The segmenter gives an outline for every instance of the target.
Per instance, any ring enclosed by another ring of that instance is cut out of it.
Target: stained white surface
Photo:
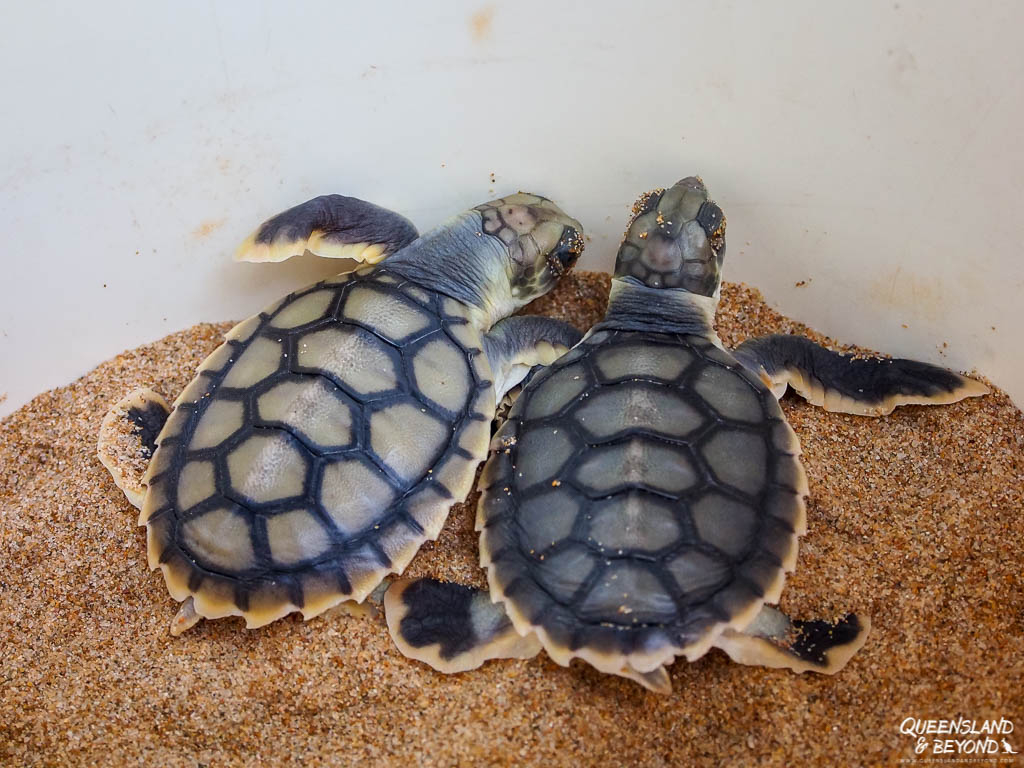
[[[232,249],[262,218],[319,193],[351,193],[404,212],[422,229],[482,200],[518,189],[543,192],[583,222],[591,238],[582,266],[610,268],[631,200],[641,191],[699,171],[729,216],[726,278],[754,284],[782,311],[838,338],[959,368],[978,368],[1024,403],[1024,316],[1022,96],[1024,2],[707,3],[316,3],[115,3],[9,5],[0,29],[0,79],[4,96],[0,126],[0,222],[4,244],[0,309],[0,415],[47,388],[69,382],[106,357],[202,320],[241,319],[290,289],[333,271],[313,258],[274,266],[232,264]]]

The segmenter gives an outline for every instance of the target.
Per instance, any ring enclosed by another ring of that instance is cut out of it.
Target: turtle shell
[[[424,541],[438,536],[451,505],[469,493],[477,465],[485,457],[495,405],[490,367],[464,305],[390,274],[384,266],[372,266],[322,282],[287,297],[235,327],[176,401],[144,480],[149,484],[139,523],[147,523],[150,566],[161,566],[170,592],[178,601],[193,595],[197,612],[208,618],[242,614],[250,626],[259,626],[298,609],[308,618],[345,599],[362,600],[390,572],[401,572]]]
[[[602,329],[590,336],[528,384],[494,439],[482,482],[484,492],[478,512],[482,564],[487,567],[493,600],[501,600],[521,635],[535,630],[550,656],[563,665],[577,655],[605,672],[650,672],[682,653],[692,660],[703,654],[726,627],[741,629],[752,620],[764,602],[777,602],[785,573],[795,565],[797,537],[804,529],[805,476],[797,455],[800,447],[778,404],[762,381],[725,351],[701,337]]]

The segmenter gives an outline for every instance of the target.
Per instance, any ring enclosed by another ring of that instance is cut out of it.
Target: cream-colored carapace
[[[551,362],[580,338],[571,326],[545,318],[506,315],[550,289],[580,254],[581,226],[545,197],[521,193],[478,206],[421,237],[404,217],[362,201],[336,195],[317,198],[268,220],[242,245],[240,259],[275,262],[307,250],[367,262],[361,267],[291,294],[237,325],[200,367],[194,380],[175,400],[172,412],[152,390],[137,391],[114,407],[101,429],[99,454],[146,524],[150,567],[161,570],[171,596],[183,604],[171,627],[176,635],[203,618],[240,616],[253,628],[297,610],[307,619],[341,603],[364,601],[390,573],[401,573],[424,541],[438,537],[451,506],[468,495],[478,463],[485,457],[496,403],[535,366]]]

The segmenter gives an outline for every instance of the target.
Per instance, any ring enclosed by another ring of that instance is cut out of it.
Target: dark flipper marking
[[[765,605],[752,624],[742,631],[726,630],[714,644],[723,650],[736,662],[778,668],[787,668],[800,673],[807,671],[829,674],[837,673],[863,645],[870,628],[870,621],[850,613],[834,623],[822,620],[793,620],[773,607]]]
[[[320,256],[331,258],[347,258],[374,263],[406,246],[418,237],[417,229],[408,219],[392,211],[356,198],[339,195],[323,195],[291,208],[267,220],[243,242],[236,255],[236,261],[279,262],[308,250]]]
[[[141,509],[147,486],[142,481],[148,463],[156,449],[156,440],[169,416],[170,410],[165,400],[157,393],[147,388],[142,388],[134,391],[113,406],[103,419],[99,432],[97,444],[98,458],[111,474],[116,485],[123,490],[126,496],[133,505]]]
[[[167,420],[169,413],[162,402],[154,400],[145,400],[139,403],[131,405],[127,410],[127,417],[136,425],[138,437],[150,457],[156,449],[156,439]]]
[[[823,620],[792,620],[796,636],[790,647],[790,651],[803,660],[822,667],[828,667],[828,654],[831,649],[846,646],[855,641],[865,629],[856,614],[848,614],[834,624]]]
[[[912,360],[846,355],[831,351],[804,337],[789,335],[773,335],[746,340],[733,353],[746,367],[767,377],[776,394],[781,395],[788,385],[810,402],[830,411],[875,416],[888,414],[897,406],[908,404],[948,404],[964,398],[987,394],[990,390],[979,382],[938,366]]]
[[[438,671],[452,673],[478,668],[485,660],[497,658],[529,658],[540,651],[540,643],[534,635],[519,636],[500,604],[493,604],[487,591],[429,579],[397,580],[388,590],[384,597],[385,613],[390,633],[401,652],[408,657],[423,661]]]

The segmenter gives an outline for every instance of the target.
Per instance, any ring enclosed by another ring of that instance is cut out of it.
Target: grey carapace
[[[336,194],[317,198],[269,219],[240,247],[238,259],[276,262],[305,251],[364,262],[364,266],[289,295],[234,327],[170,408],[148,388],[134,392],[111,409],[100,432],[99,455],[147,525],[149,567],[160,568],[172,597],[183,604],[171,627],[176,635],[201,620],[237,615],[255,628],[296,610],[308,618],[346,601],[362,602],[389,573],[402,571],[424,541],[438,536],[451,506],[465,497],[486,454],[496,403],[536,365],[549,363],[579,340],[577,330],[547,318],[508,315],[551,288],[574,263],[583,247],[581,226],[545,197],[520,193],[475,207],[422,236],[406,218],[370,203]]]
[[[795,335],[754,338],[731,352],[724,349],[713,328],[725,243],[725,218],[700,179],[692,177],[639,198],[619,252],[606,316],[569,352],[529,380],[491,444],[477,517],[481,565],[487,569],[489,592],[425,579],[397,581],[384,596],[388,625],[401,652],[447,673],[472,669],[490,658],[531,656],[543,648],[560,665],[579,657],[603,672],[627,677],[656,692],[670,691],[668,667],[679,654],[692,661],[717,646],[738,662],[829,673],[838,671],[865,642],[869,619],[851,613],[835,620],[794,620],[776,609],[786,573],[796,567],[798,538],[805,530],[806,477],[799,458],[799,442],[776,401],[789,385],[811,402],[833,411],[878,416],[906,403],[948,403],[988,391],[981,383],[937,367],[913,361],[843,356]]]

